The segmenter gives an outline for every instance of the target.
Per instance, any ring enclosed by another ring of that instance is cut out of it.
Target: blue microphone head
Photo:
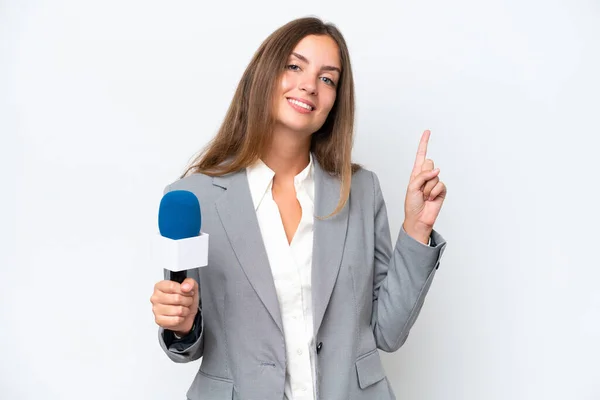
[[[160,233],[163,237],[169,238],[175,240],[199,236],[201,227],[201,218],[200,205],[196,196],[191,192],[183,190],[176,190],[168,192],[164,195],[160,203],[158,221]]]

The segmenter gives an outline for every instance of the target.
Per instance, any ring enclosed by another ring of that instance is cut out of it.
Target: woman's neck
[[[283,178],[294,177],[307,167],[310,160],[309,151],[310,153],[310,137],[302,137],[298,134],[277,134],[280,132],[275,132],[272,143],[267,152],[263,155],[262,160],[269,168],[275,172],[276,176]]]

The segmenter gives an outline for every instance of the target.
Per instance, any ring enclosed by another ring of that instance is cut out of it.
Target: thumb
[[[182,282],[181,287],[182,292],[187,293],[191,292],[194,288],[196,284],[195,280],[192,278],[187,278]]]

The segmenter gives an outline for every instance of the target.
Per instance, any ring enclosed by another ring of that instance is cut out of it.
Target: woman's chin
[[[312,124],[308,124],[304,121],[284,120],[286,121],[281,121],[277,124],[279,129],[282,129],[290,132],[294,132],[296,134],[305,136],[309,136],[316,130]]]

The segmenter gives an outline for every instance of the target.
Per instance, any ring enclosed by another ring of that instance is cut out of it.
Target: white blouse
[[[296,194],[302,210],[302,218],[290,245],[287,240],[279,209],[272,196],[272,184],[275,173],[263,162],[259,161],[247,169],[247,176],[251,194],[273,277],[280,308],[283,323],[287,362],[284,394],[288,400],[312,400],[316,398],[314,385],[315,379],[314,359],[317,355],[314,350],[311,275],[313,242],[314,192],[314,175],[312,153],[309,165],[294,178]]]

